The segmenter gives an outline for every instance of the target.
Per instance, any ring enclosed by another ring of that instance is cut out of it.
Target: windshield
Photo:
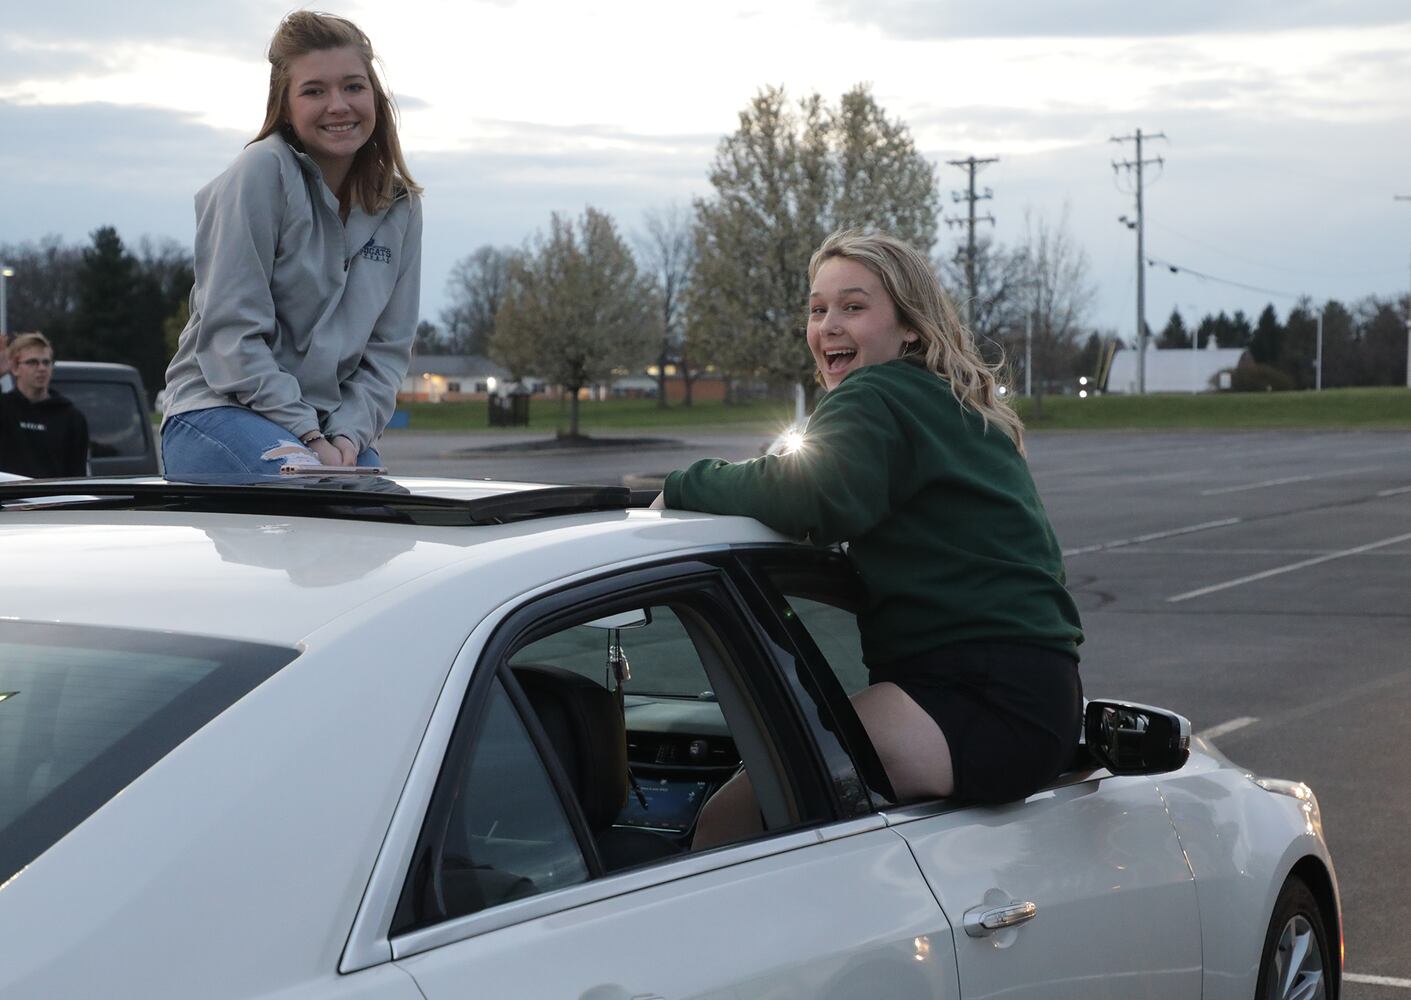
[[[0,886],[199,728],[294,658],[296,650],[245,643],[124,630],[0,621]]]
[[[89,428],[92,457],[143,457],[147,452],[147,440],[143,425],[149,418],[145,404],[134,386],[124,382],[86,381],[57,381],[56,388],[83,412]]]

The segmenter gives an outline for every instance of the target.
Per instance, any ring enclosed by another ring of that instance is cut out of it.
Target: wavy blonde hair
[[[423,189],[412,180],[399,144],[395,104],[375,68],[376,58],[368,36],[350,20],[331,14],[303,10],[290,13],[281,22],[272,37],[267,57],[271,65],[266,117],[252,144],[278,132],[295,149],[301,148],[288,121],[287,109],[291,61],[311,52],[350,47],[361,55],[374,96],[375,120],[372,135],[357,153],[339,197],[345,205],[355,201],[368,213],[376,213],[391,203],[401,191],[420,193]]]
[[[877,276],[894,304],[900,327],[917,333],[918,340],[903,345],[901,357],[918,357],[929,371],[946,380],[958,402],[981,416],[985,428],[994,423],[1013,443],[1021,455],[1025,454],[1022,421],[1000,393],[999,365],[990,365],[981,357],[972,333],[961,321],[953,302],[940,286],[929,260],[911,245],[891,235],[852,229],[835,232],[824,240],[810,260],[808,275],[811,284],[825,261],[838,258],[859,262]]]

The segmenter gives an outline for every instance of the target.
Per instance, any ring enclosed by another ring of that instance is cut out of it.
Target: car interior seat
[[[612,871],[668,857],[681,851],[673,841],[651,831],[612,825],[626,804],[629,783],[625,722],[614,695],[606,687],[587,677],[559,667],[537,664],[515,665],[512,671],[534,710],[579,801],[605,870]]]

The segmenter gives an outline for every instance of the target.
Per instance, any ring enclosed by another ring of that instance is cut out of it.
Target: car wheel
[[[1261,959],[1256,1000],[1334,1000],[1333,971],[1328,933],[1318,904],[1308,887],[1298,877],[1291,877],[1285,884],[1277,900],[1265,940]]]

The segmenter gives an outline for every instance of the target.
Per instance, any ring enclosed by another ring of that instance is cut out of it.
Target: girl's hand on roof
[[[352,466],[357,464],[358,450],[355,444],[346,436],[338,435],[331,439],[333,445],[337,450],[339,457],[337,464]]]

